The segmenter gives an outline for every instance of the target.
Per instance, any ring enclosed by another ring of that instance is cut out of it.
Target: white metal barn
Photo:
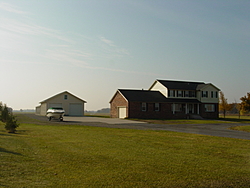
[[[84,104],[87,102],[83,100],[68,92],[69,91],[65,91],[61,93],[60,93],[49,98],[40,102],[40,106],[37,106],[36,109],[36,114],[39,115],[46,115],[47,110],[52,107],[62,107],[65,111],[65,115],[68,116],[83,116],[84,114]]]

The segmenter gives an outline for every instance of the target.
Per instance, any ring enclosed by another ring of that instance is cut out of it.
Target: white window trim
[[[143,102],[141,107],[142,109],[142,111],[147,111],[147,103]]]
[[[155,111],[160,111],[160,103],[155,103]]]
[[[215,105],[213,104],[205,104],[205,111],[208,112],[215,112]],[[210,108],[211,108],[211,109],[210,110]]]

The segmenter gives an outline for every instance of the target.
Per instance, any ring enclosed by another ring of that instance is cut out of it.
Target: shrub
[[[15,133],[16,131],[16,129],[19,125],[17,122],[16,118],[14,117],[16,116],[10,115],[7,119],[6,123],[5,124],[5,128],[8,132],[9,133]]]
[[[2,123],[3,122],[7,122],[8,119],[10,115],[8,108],[5,104],[3,108],[2,107],[1,118]]]
[[[12,110],[11,112],[10,107],[9,109],[5,103],[4,107],[0,101],[0,121],[4,122],[5,124],[5,129],[10,133],[14,133],[16,132],[16,128],[19,126],[16,119],[14,115],[13,117]]]

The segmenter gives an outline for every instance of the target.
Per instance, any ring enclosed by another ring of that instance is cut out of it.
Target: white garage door
[[[71,103],[69,107],[69,115],[72,116],[82,116],[83,114],[83,104],[79,103]]]
[[[62,107],[62,103],[49,103],[48,108],[57,107]]]
[[[118,109],[119,114],[119,118],[126,118],[127,117],[126,112],[126,107],[120,107],[118,108],[119,110]]]

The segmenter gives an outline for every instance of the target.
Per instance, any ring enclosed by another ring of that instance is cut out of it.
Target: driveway
[[[151,124],[144,122],[135,121],[123,119],[109,118],[87,117],[88,116],[82,117],[73,117],[65,116],[63,122],[52,121],[52,122],[66,124],[74,124],[99,127],[118,128],[128,129],[151,130],[161,130],[178,132],[198,134],[204,135],[224,137],[243,139],[250,140],[250,133],[248,132],[232,130],[228,129],[233,126],[247,125],[245,124],[189,124],[178,124],[174,125],[164,124]],[[46,117],[42,116],[37,116],[33,114],[28,115],[32,118],[38,119],[44,121],[48,121]]]
[[[250,133],[241,131],[232,130],[228,129],[232,126],[247,125],[245,124],[191,124],[179,124],[175,125],[161,124],[151,124],[144,122],[135,121],[123,119],[109,118],[87,117],[64,117],[64,121],[69,123],[71,122],[72,123],[76,121],[87,125],[89,123],[99,126],[105,127],[116,128],[141,129],[139,130],[162,130],[178,132],[190,133],[214,136],[225,137],[244,139],[246,139],[250,140]]]
[[[83,117],[76,117],[64,116],[64,121],[67,122],[96,122],[108,124],[114,125],[121,124],[147,124],[144,122],[135,121],[124,119],[112,118],[108,118],[92,117],[85,116]]]

